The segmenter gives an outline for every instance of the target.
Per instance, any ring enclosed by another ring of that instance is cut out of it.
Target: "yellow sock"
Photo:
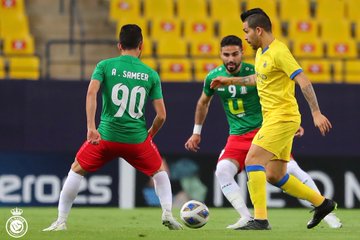
[[[248,187],[251,200],[254,207],[254,218],[257,219],[267,219],[266,193],[266,178],[265,169],[263,166],[257,165],[250,165],[252,166],[247,166],[246,169],[248,176]]]
[[[297,198],[303,199],[308,201],[312,203],[315,207],[319,206],[323,202],[325,198],[321,195],[303,183],[295,177],[291,175],[287,174],[286,174],[283,179],[279,181],[276,185],[286,192],[288,194]]]

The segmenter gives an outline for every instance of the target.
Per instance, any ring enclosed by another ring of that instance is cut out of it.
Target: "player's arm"
[[[153,100],[153,106],[155,110],[156,114],[151,127],[149,128],[148,132],[153,138],[163,125],[166,119],[166,110],[164,102],[162,98],[161,99],[157,99]]]
[[[185,147],[187,150],[197,152],[199,148],[200,140],[201,142],[201,132],[202,126],[205,121],[208,111],[208,110],[212,97],[208,96],[203,92],[202,93],[197,103],[195,114],[195,122],[192,136],[189,138],[185,144]]]
[[[101,137],[99,133],[96,128],[95,119],[96,110],[97,106],[97,94],[100,88],[101,83],[97,80],[91,80],[89,85],[88,88],[86,99],[86,106],[87,126],[87,141],[93,144],[97,144],[101,141]]]
[[[219,76],[213,79],[210,85],[210,88],[214,89],[220,87],[220,86],[237,85],[249,85],[253,86],[256,85],[256,75],[254,74],[252,75],[241,77],[227,77]]]
[[[301,90],[311,110],[312,116],[313,116],[314,124],[320,131],[323,136],[328,132],[329,132],[332,127],[332,126],[329,120],[321,113],[317,99],[315,92],[312,85],[310,81],[303,72],[301,72],[294,78],[296,82],[300,85]]]

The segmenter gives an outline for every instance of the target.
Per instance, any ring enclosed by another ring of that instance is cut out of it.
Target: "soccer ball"
[[[183,205],[180,211],[180,217],[181,219],[187,227],[194,228],[199,228],[205,225],[207,222],[209,218],[209,211],[207,207],[204,203],[194,200],[190,200]]]

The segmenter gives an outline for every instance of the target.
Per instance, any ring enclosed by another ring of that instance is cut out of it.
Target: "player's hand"
[[[187,141],[185,144],[185,148],[190,151],[196,152],[200,149],[199,145],[201,141],[201,136],[198,134],[193,134]]]
[[[304,128],[300,126],[296,133],[295,132],[295,137],[302,137],[304,134]]]
[[[87,141],[92,144],[96,145],[99,144],[99,143],[101,139],[100,133],[96,130],[98,129],[88,129],[87,134]]]
[[[215,78],[214,78],[211,83],[210,86],[211,89],[215,89],[222,86],[231,85],[232,79],[230,78],[220,76]]]
[[[325,134],[329,132],[332,127],[332,126],[329,120],[323,115],[322,115],[320,111],[316,111],[318,112],[314,112],[313,115],[314,124],[320,131],[323,136],[325,136]]]

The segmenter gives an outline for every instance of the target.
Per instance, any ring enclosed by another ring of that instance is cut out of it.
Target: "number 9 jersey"
[[[115,142],[130,143],[141,143],[146,139],[148,134],[146,126],[145,115],[145,104],[150,96],[151,100],[163,98],[160,79],[158,73],[143,63],[138,58],[128,55],[125,55],[114,58],[106,59],[98,63],[92,75],[92,80],[97,80],[101,82],[102,94],[102,108],[101,119],[98,130],[104,140]]]
[[[253,75],[255,73],[253,65],[242,62],[241,65],[240,71],[233,75],[227,72],[225,66],[222,65],[210,71],[206,78],[204,83],[203,92],[208,96],[212,96],[216,93],[220,98],[224,108],[230,129],[229,135],[241,135],[249,132],[257,128],[260,128],[262,123],[262,115],[260,102],[257,91],[256,86],[248,86],[232,85],[220,87],[216,89],[211,89],[210,84],[213,79],[219,76],[229,77],[233,77]]]

